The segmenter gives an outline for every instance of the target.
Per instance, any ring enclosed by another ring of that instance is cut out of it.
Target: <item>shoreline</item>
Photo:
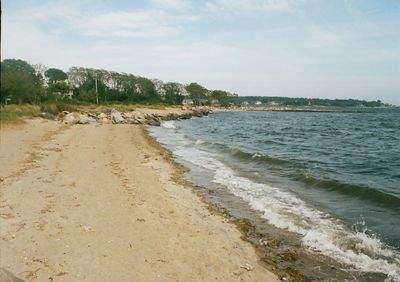
[[[295,234],[288,231],[279,229],[266,222],[258,213],[253,210],[243,201],[225,191],[223,192],[207,187],[197,186],[186,178],[189,169],[177,162],[171,152],[150,135],[146,125],[137,125],[121,124],[117,125],[107,124],[76,125],[70,126],[48,120],[33,120],[24,125],[19,125],[15,128],[10,127],[6,129],[2,128],[2,134],[6,132],[19,131],[27,127],[38,129],[42,128],[46,134],[42,136],[33,136],[37,139],[29,145],[33,149],[25,160],[25,164],[20,166],[18,171],[13,173],[7,177],[3,175],[4,167],[0,173],[1,179],[1,186],[10,179],[18,179],[31,171],[41,167],[38,163],[43,157],[42,143],[47,143],[59,135],[72,130],[79,134],[105,129],[116,132],[115,138],[120,138],[125,129],[130,128],[135,132],[135,137],[129,137],[131,145],[138,146],[137,142],[141,143],[139,151],[143,155],[139,166],[144,166],[155,173],[164,184],[177,186],[179,191],[185,190],[200,202],[202,211],[207,213],[207,217],[216,217],[224,226],[213,226],[217,229],[226,228],[226,224],[236,231],[236,239],[240,238],[240,243],[235,242],[234,246],[245,244],[251,244],[251,248],[258,266],[267,271],[269,279],[274,282],[278,279],[288,281],[323,281],[331,279],[350,279],[350,281],[375,281],[384,279],[381,275],[374,273],[350,272],[347,267],[323,255],[313,253],[302,247],[299,239]],[[181,113],[177,109],[173,112],[166,110],[151,110],[146,113],[148,120],[153,120],[155,116],[161,120],[187,119],[194,115],[188,111]],[[122,177],[121,185],[127,189],[129,194],[135,194],[132,188],[128,188],[131,179],[122,172],[130,170],[131,166],[117,167],[119,172],[113,172],[114,176]],[[245,263],[238,266],[246,272],[231,272],[244,281],[250,281],[244,273],[255,271],[254,264]],[[1,201],[1,218],[6,220],[14,218],[11,213],[5,213],[3,209],[8,205]],[[44,151],[55,153],[64,151],[59,147]],[[18,227],[16,232],[20,232],[26,228],[26,223],[21,223]],[[84,232],[92,232],[92,227],[83,225]],[[28,280],[37,274],[28,269]],[[0,267],[0,279],[5,266],[1,262]],[[8,238],[1,233],[0,239],[7,242]],[[33,255],[31,264],[39,261]],[[146,222],[146,218],[136,218],[140,222]],[[128,144],[124,144],[124,151],[129,151]],[[39,212],[46,214],[49,206]],[[62,271],[50,277],[54,280]],[[57,145],[69,147],[69,144],[58,143]],[[231,207],[232,202],[238,205],[237,209]],[[111,167],[115,169],[115,163],[111,161]],[[42,265],[50,265],[46,259]],[[43,227],[39,224],[39,230],[44,232]],[[5,270],[10,270],[15,274],[10,267],[6,267]],[[121,159],[129,157],[122,154]],[[15,208],[9,205],[11,212]],[[16,163],[10,166],[15,168]],[[212,230],[208,235],[214,234]],[[64,181],[62,186],[67,186]],[[50,155],[44,154],[44,158]],[[1,192],[3,199],[3,188]],[[215,201],[215,197],[220,199]],[[57,281],[61,279],[57,277]]]
[[[385,275],[381,273],[358,271],[349,266],[335,260],[326,255],[311,250],[306,247],[302,246],[301,238],[299,234],[282,229],[276,227],[263,218],[261,213],[252,209],[245,201],[232,194],[224,189],[219,189],[207,187],[206,184],[197,184],[190,181],[186,176],[191,170],[177,161],[172,152],[159,143],[146,129],[148,137],[155,146],[167,152],[166,158],[175,165],[178,175],[178,181],[186,186],[191,187],[192,191],[199,196],[204,203],[208,205],[208,209],[214,213],[222,216],[235,225],[242,235],[241,239],[252,244],[264,266],[269,270],[276,274],[281,280],[289,279],[289,281],[385,281]]]
[[[4,164],[1,171],[1,216],[0,245],[2,252],[0,277],[12,274],[27,281],[102,281],[106,280],[113,281],[207,281],[211,279],[237,281],[278,281],[277,277],[262,265],[253,247],[241,239],[241,235],[237,228],[225,218],[212,212],[190,188],[175,181],[179,174],[168,159],[168,153],[162,150],[144,134],[143,125],[84,125],[66,126],[48,120],[32,120],[17,128],[1,130],[2,143],[1,158]]]

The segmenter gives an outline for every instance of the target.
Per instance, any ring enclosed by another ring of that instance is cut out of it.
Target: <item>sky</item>
[[[87,0],[2,0],[1,45],[2,59],[16,58],[66,71],[73,66],[97,68],[161,79],[165,82],[198,83],[212,90],[221,89],[242,95],[302,97],[342,99],[347,98],[374,100],[400,105],[400,0],[167,0],[131,1],[105,0],[101,1]]]

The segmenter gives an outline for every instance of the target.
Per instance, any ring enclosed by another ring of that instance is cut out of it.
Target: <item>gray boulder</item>
[[[80,117],[79,124],[93,124],[97,123],[96,119],[93,118],[93,117],[86,115],[81,114]]]
[[[56,119],[55,118],[55,117],[52,113],[46,112],[41,112],[39,116],[42,118],[52,120]]]
[[[100,119],[107,118],[107,115],[104,113],[100,113],[97,117]]]
[[[67,114],[63,117],[62,121],[66,124],[77,124],[80,120],[80,114],[75,112],[72,112]]]
[[[113,123],[121,123],[125,122],[125,120],[122,116],[120,112],[113,110],[111,113],[111,119]]]

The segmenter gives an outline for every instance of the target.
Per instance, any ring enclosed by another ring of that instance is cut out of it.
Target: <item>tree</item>
[[[214,99],[218,100],[221,105],[228,105],[231,100],[229,92],[221,90],[213,90],[210,95],[210,99]]]
[[[206,99],[207,97],[208,90],[202,86],[198,84],[193,82],[186,86],[186,90],[190,93],[191,98],[193,99],[196,104],[200,104],[202,100]]]
[[[30,93],[35,93],[35,86],[31,77],[27,74],[20,71],[14,71],[8,71],[1,75],[1,97],[3,102],[7,98],[11,99],[11,102],[16,103],[23,104],[21,103],[27,102],[31,103],[35,101],[35,96]]]
[[[6,97],[11,99],[12,102],[17,103],[22,103],[26,102],[30,103],[34,103],[38,102],[40,98],[44,93],[43,82],[40,74],[36,73],[35,69],[29,64],[26,61],[13,59],[5,59],[1,64],[1,100],[3,101]]]
[[[176,105],[182,104],[184,97],[181,93],[180,85],[177,83],[173,83],[169,82],[171,83],[166,83],[164,86],[166,92],[165,93],[164,102],[168,104],[178,104]]]
[[[49,81],[49,84],[52,84],[66,80],[68,77],[66,73],[59,69],[54,68],[50,68],[44,73],[46,77]]]

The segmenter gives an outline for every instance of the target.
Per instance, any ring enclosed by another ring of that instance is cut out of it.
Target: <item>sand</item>
[[[26,281],[277,281],[276,276],[264,268],[251,244],[240,239],[241,235],[234,225],[221,216],[212,213],[191,188],[177,183],[171,179],[178,168],[165,157],[166,152],[150,143],[142,127],[137,125],[84,125],[66,126],[56,122],[41,120],[30,120],[24,126],[1,128],[0,172],[1,180],[0,227],[0,268]]]

